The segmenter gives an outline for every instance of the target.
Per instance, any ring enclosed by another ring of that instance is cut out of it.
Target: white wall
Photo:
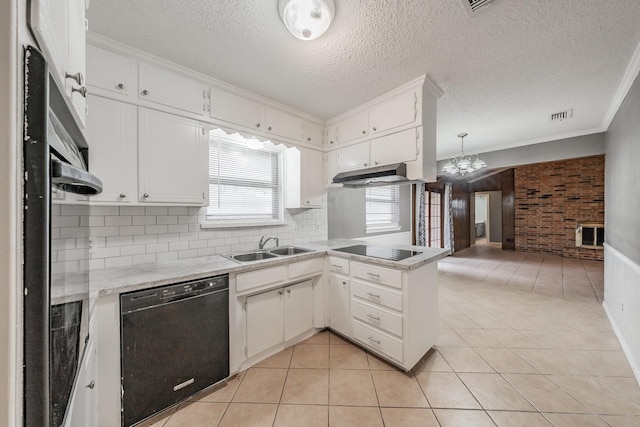
[[[640,374],[637,369],[640,365],[640,242],[638,238],[640,226],[640,186],[640,172],[636,164],[640,154],[640,120],[640,79],[636,77],[606,134],[605,179],[605,296],[604,307],[640,383]]]
[[[21,116],[18,109],[18,73],[21,68],[18,61],[18,3],[14,0],[0,2],[0,285],[0,426],[18,426],[22,409],[20,389],[21,372],[18,368],[21,363],[20,352],[21,332],[19,320],[20,316],[20,292],[21,274],[19,254],[21,250],[20,183],[18,170],[21,153],[18,135],[18,125]]]

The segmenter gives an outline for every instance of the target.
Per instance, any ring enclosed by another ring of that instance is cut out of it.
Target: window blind
[[[366,219],[366,228],[369,229],[395,227],[399,226],[399,190],[398,186],[383,186],[379,187],[369,187],[365,189]]]
[[[219,138],[211,138],[209,145],[209,196],[210,204],[206,211],[206,222],[238,222],[243,223],[271,221],[281,219],[281,155],[280,151],[263,148],[253,149],[244,144],[229,141]]]

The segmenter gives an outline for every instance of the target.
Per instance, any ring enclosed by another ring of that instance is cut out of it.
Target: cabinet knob
[[[334,141],[329,141],[329,144],[332,144],[330,145],[334,144]]]
[[[309,201],[304,202],[308,205],[309,203],[310,205],[310,201]]]
[[[268,131],[271,131],[272,129],[272,128],[270,125],[268,128]]]
[[[86,388],[93,389],[95,386],[95,380],[92,380],[88,385],[87,383]]]
[[[72,87],[71,92],[77,92],[81,94],[82,96],[86,98],[88,92],[86,86],[82,86],[80,87]]]
[[[73,79],[77,84],[82,86],[84,83],[84,79],[82,73],[79,72],[74,74],[70,74],[67,72],[65,72],[65,79]]]
[[[258,128],[260,128],[261,124],[262,123],[257,123],[256,126]]]
[[[374,132],[378,130],[376,129],[378,128],[374,127],[372,128]]]
[[[289,289],[287,289],[287,293],[290,294],[291,292],[291,290]]]
[[[345,285],[348,283],[345,281],[343,281],[342,284]]]
[[[366,163],[363,164],[365,167],[369,165]]]
[[[378,161],[375,161],[374,164],[377,165],[379,164]]]
[[[366,130],[362,130],[362,134],[365,135],[366,134]]]
[[[309,141],[310,143],[311,139],[310,136],[309,138],[308,136],[307,141]]]
[[[283,295],[283,291],[281,290],[279,290],[278,293],[279,295]]]
[[[149,91],[145,89],[141,91],[142,95],[146,96],[149,95]]]
[[[149,194],[148,193],[144,193],[143,196],[143,198],[148,198],[149,196]]]
[[[118,195],[120,196],[119,197],[122,199],[123,199],[127,196],[123,193],[122,193]]]
[[[125,87],[126,86],[122,83],[120,83],[116,85],[117,89],[123,90]]]

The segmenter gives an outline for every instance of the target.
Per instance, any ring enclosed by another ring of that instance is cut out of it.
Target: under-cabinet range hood
[[[333,179],[333,183],[342,184],[346,187],[356,187],[377,186],[392,185],[404,183],[408,183],[406,163],[398,163],[390,165],[380,166],[357,170],[338,173]]]

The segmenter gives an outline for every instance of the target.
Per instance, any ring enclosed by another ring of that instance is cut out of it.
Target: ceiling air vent
[[[494,0],[462,0],[463,5],[465,9],[470,16],[474,13],[478,11],[480,9],[491,4]]]
[[[573,109],[563,111],[549,114],[549,121],[551,122],[562,121],[566,119],[570,119],[572,117],[573,113]]]

